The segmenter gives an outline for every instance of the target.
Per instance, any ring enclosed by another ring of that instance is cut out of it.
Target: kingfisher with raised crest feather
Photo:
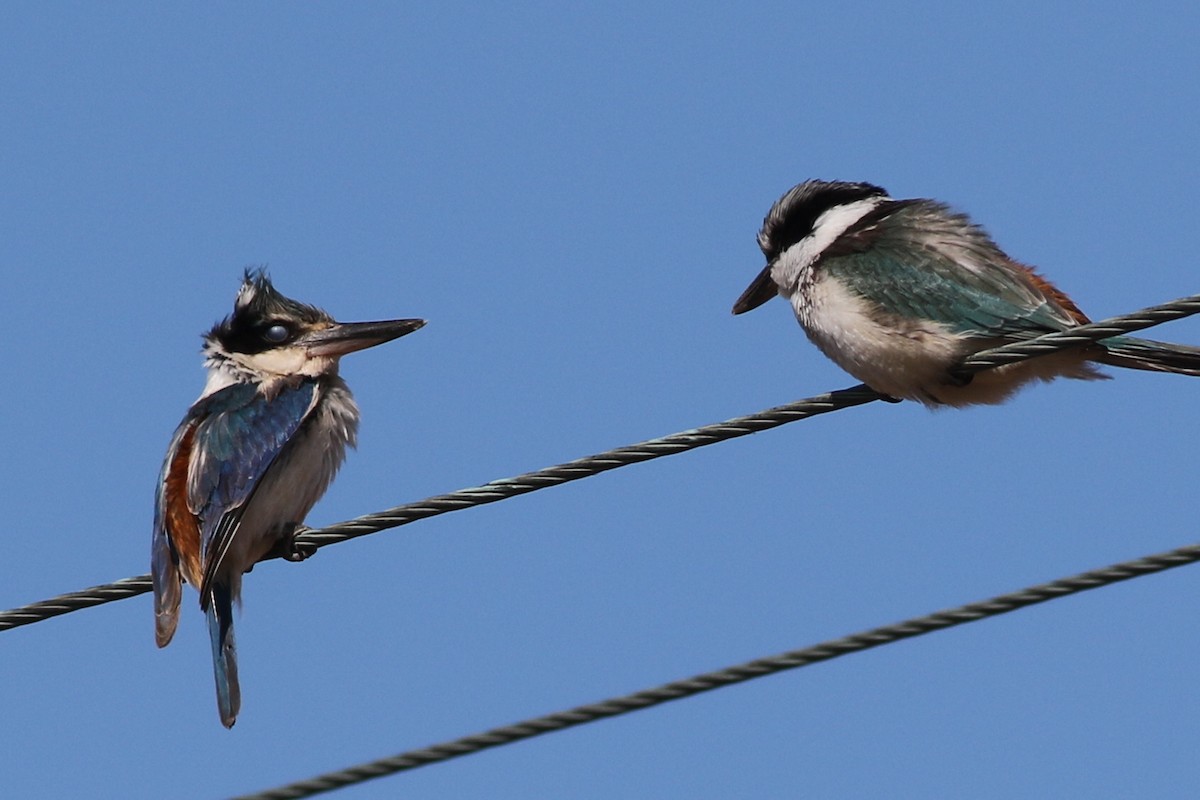
[[[1090,380],[1107,377],[1095,364],[1200,376],[1200,348],[1122,336],[966,376],[954,369],[965,357],[985,349],[1075,327],[1091,321],[1069,297],[1029,267],[1007,256],[981,227],[943,203],[929,199],[892,199],[883,188],[869,183],[810,180],[791,188],[769,209],[757,238],[767,264],[734,305],[734,315],[752,310],[778,294],[788,299],[807,337],[830,359],[869,387],[891,399],[910,399],[935,407],[1001,403],[1027,383],[1063,377]]]
[[[312,553],[294,538],[308,512],[327,489],[344,458],[346,446],[355,446],[359,413],[347,385],[338,375],[339,357],[410,334],[426,324],[421,318],[340,324],[321,309],[285,297],[276,290],[264,270],[247,270],[232,313],[205,334],[203,352],[209,377],[200,397],[189,409],[170,442],[158,483],[151,556],[157,646],[165,647],[175,634],[184,580],[198,588],[210,635],[219,713],[223,725],[232,728],[241,707],[232,616],[234,603],[239,603],[243,574],[264,558],[277,555],[297,561]]]

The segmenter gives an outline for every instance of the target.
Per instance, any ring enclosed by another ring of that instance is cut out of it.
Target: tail
[[[1099,343],[1107,349],[1105,353],[1094,357],[1096,361],[1112,366],[1195,376],[1200,376],[1200,348],[1182,345],[1164,343],[1138,338],[1121,336],[1103,340]]]
[[[238,684],[236,646],[233,628],[232,597],[229,587],[215,582],[210,589],[210,596],[206,611],[211,643],[218,706],[222,724],[229,729],[233,726],[240,708],[240,688]]]

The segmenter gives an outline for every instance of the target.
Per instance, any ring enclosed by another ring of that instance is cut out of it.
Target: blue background
[[[735,319],[728,308],[763,263],[753,238],[771,202],[807,177],[876,181],[897,197],[936,196],[972,213],[1014,257],[1039,266],[1096,319],[1200,291],[1195,252],[1200,94],[1196,4],[772,4],[385,4],[6,4],[0,12],[0,267],[5,369],[0,607],[10,607],[147,571],[153,484],[171,431],[202,386],[198,334],[229,312],[245,265],[268,264],[280,290],[346,320],[425,316],[425,330],[343,362],[363,412],[360,447],[308,522],[320,525],[854,384],[806,342],[782,300]],[[232,733],[217,721],[206,635],[190,588],[176,642],[156,651],[148,595],[0,634],[0,786],[8,797],[216,797],[258,789],[1196,541],[1195,435],[1200,384],[1180,377],[1124,372],[1111,382],[1035,387],[1004,407],[932,413],[914,404],[868,406],[332,547],[300,567],[274,561],[248,576],[238,631],[245,707]],[[836,796],[840,797],[1193,796],[1200,777],[1196,571],[1191,567],[346,790],[345,798]],[[1200,344],[1200,321],[1186,320],[1152,335]]]

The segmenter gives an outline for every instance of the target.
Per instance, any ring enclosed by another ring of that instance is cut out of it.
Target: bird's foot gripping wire
[[[268,555],[267,558],[279,557],[292,562],[300,562],[312,556],[317,550],[317,546],[309,543],[302,543],[297,540],[300,535],[309,530],[306,526],[298,523],[285,523],[280,526],[280,532],[275,546]]]

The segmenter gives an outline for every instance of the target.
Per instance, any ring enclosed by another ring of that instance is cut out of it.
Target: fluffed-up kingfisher
[[[295,535],[308,512],[329,486],[349,446],[355,446],[359,413],[348,387],[338,374],[339,357],[410,334],[425,324],[420,318],[340,324],[324,311],[281,295],[263,270],[247,271],[231,314],[205,334],[203,352],[209,377],[200,397],[188,410],[170,442],[158,483],[151,556],[157,646],[167,646],[177,627],[183,580],[197,588],[209,629],[220,720],[231,728],[241,708],[232,615],[234,603],[240,603],[242,576],[260,560],[276,554],[297,561],[312,552],[298,545]]]
[[[770,207],[757,238],[768,263],[733,306],[735,315],[754,309],[777,294],[787,298],[808,338],[832,361],[874,390],[890,398],[915,400],[932,407],[1001,403],[1028,382],[1064,377],[1088,380],[1106,377],[1095,364],[1200,376],[1200,348],[1122,336],[966,376],[954,369],[966,356],[984,349],[1074,327],[1091,321],[1069,297],[1029,267],[1007,256],[981,227],[941,202],[929,199],[892,199],[882,187],[867,183],[809,180],[790,189]]]

